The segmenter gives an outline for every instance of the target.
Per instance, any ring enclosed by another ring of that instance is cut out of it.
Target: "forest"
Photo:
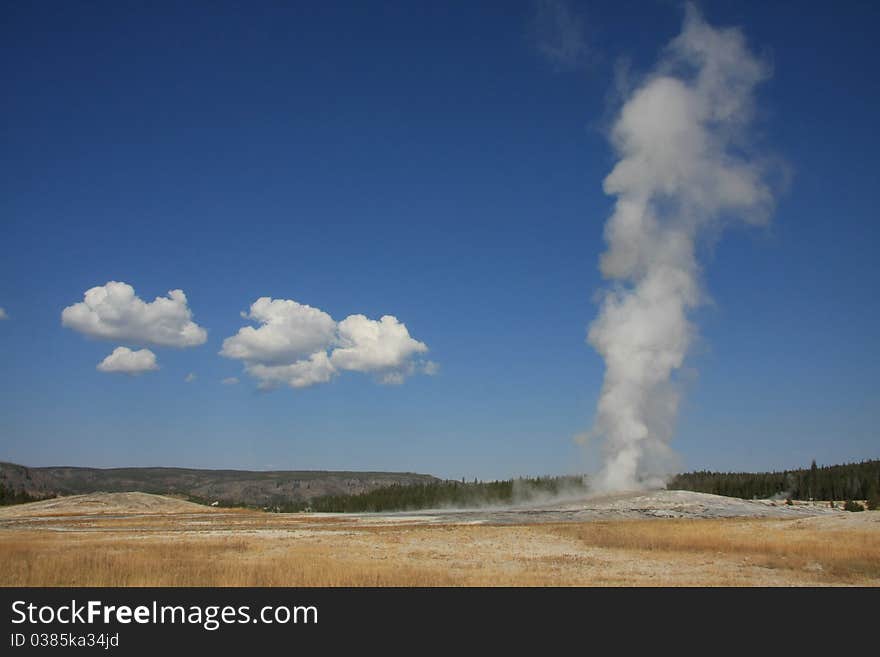
[[[22,491],[16,491],[0,482],[0,506],[25,503],[36,501],[43,499],[42,497],[34,496]]]
[[[407,485],[394,485],[357,495],[332,495],[317,497],[307,502],[279,505],[273,509],[280,512],[311,510],[317,512],[364,512],[397,511],[450,507],[461,508],[523,503],[546,497],[583,494],[587,491],[583,478],[579,476],[522,478],[488,482],[447,480],[434,483]]]
[[[699,471],[676,475],[667,484],[668,489],[681,489],[749,499],[774,497],[801,500],[874,500],[880,493],[880,460],[867,460],[856,463],[826,466],[818,466],[814,460],[809,468],[759,473],[738,472],[734,473]]]
[[[272,510],[284,512],[309,510],[319,512],[364,512],[397,511],[450,507],[460,508],[530,502],[542,496],[584,493],[588,490],[588,479],[580,476],[529,478],[487,482],[444,481],[436,483],[390,486],[359,495],[321,496],[305,502],[276,505]],[[666,488],[695,491],[748,499],[769,498],[808,500],[868,500],[868,508],[880,507],[880,459],[829,466],[817,466],[814,460],[810,468],[760,473],[731,473],[700,471],[676,475],[670,479]]]

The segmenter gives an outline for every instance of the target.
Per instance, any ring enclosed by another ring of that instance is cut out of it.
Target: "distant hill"
[[[19,502],[58,496],[102,492],[140,492],[177,496],[205,503],[218,502],[223,505],[274,506],[301,502],[328,495],[356,495],[395,485],[405,486],[435,483],[441,480],[429,475],[410,473],[330,471],[259,471],[168,468],[118,468],[106,469],[75,467],[29,467],[0,461],[0,503]]]

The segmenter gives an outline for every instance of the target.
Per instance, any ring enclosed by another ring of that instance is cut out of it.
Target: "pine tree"
[[[869,489],[867,497],[867,510],[880,510],[880,488],[875,481]]]
[[[809,477],[809,481],[808,496],[811,501],[818,495],[818,468],[815,460],[812,460]]]

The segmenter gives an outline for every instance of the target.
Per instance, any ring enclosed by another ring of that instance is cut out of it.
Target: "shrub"
[[[863,506],[858,502],[851,500],[847,500],[843,507],[845,511],[858,512],[865,510]]]

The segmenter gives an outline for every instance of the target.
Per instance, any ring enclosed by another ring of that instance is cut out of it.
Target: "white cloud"
[[[250,312],[241,315],[261,323],[259,327],[244,327],[235,335],[225,340],[220,354],[226,357],[242,360],[247,373],[257,379],[261,388],[267,389],[285,385],[296,389],[330,381],[339,372],[352,371],[375,374],[378,381],[385,384],[399,384],[415,372],[436,373],[436,363],[416,362],[415,357],[428,351],[427,345],[410,337],[407,327],[394,316],[386,315],[378,320],[372,320],[363,315],[351,315],[337,323],[325,312],[293,301],[261,297],[251,307]]]
[[[239,379],[236,377],[228,377],[221,380],[221,384],[226,385],[235,385],[239,383]]]
[[[333,365],[339,369],[366,372],[385,371],[389,370],[400,371],[414,355],[429,351],[425,344],[411,338],[405,325],[399,322],[396,317],[385,315],[378,322],[359,314],[349,316],[338,324],[339,346],[332,351],[330,359]]]
[[[7,320],[9,317],[7,313],[4,308],[0,307],[0,320]]]
[[[184,380],[186,383],[190,383],[196,380],[197,376],[195,373],[190,372],[185,378]]]
[[[243,317],[261,323],[259,329],[247,326],[240,329],[237,334],[224,340],[221,355],[230,358],[266,364],[285,364],[311,354],[329,344],[334,338],[336,323],[329,315],[317,309],[289,300],[261,297],[251,305],[250,313],[242,313]]]
[[[134,288],[123,282],[110,281],[103,286],[93,287],[85,292],[83,301],[67,307],[62,311],[62,325],[91,337],[132,343],[174,347],[189,347],[203,344],[208,336],[206,330],[192,321],[192,313],[187,304],[187,298],[182,290],[170,290],[167,297],[158,297],[149,304],[136,296]]]
[[[318,351],[305,360],[301,360],[285,365],[268,365],[257,363],[246,365],[246,371],[260,381],[260,388],[269,389],[286,384],[293,388],[304,388],[315,384],[329,382],[336,372],[328,357],[326,351]]]
[[[100,363],[96,366],[98,370],[105,373],[121,373],[136,376],[146,372],[159,369],[155,354],[147,348],[132,352],[130,348],[119,346]]]
[[[378,374],[378,381],[383,384],[388,385],[398,385],[404,382],[407,377],[419,373],[430,376],[434,376],[439,370],[439,364],[433,361],[416,361],[410,360],[401,365],[398,369],[387,370]]]

